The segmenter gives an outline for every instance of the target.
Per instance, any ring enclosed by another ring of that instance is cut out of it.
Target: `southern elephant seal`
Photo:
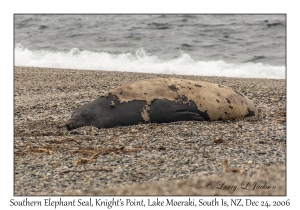
[[[197,81],[169,78],[156,78],[152,79],[141,80],[126,84],[110,91],[106,94],[91,102],[82,106],[76,110],[66,124],[66,128],[70,130],[85,126],[93,125],[99,128],[106,128],[118,126],[123,126],[149,122],[154,123],[165,123],[175,121],[188,121],[192,120],[199,121],[209,121],[233,119],[242,117],[257,116],[257,110],[253,102],[248,98],[242,94],[226,86],[201,81]]]

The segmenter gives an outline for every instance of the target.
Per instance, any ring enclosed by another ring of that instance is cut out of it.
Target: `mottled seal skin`
[[[108,128],[118,126],[123,126],[132,125],[140,123],[166,123],[176,121],[209,121],[233,119],[243,117],[257,116],[257,109],[252,101],[242,94],[228,87],[216,84],[201,81],[197,81],[168,78],[158,78],[152,79],[142,80],[126,84],[110,91],[105,95],[77,109],[66,123],[66,129],[71,130],[84,126],[88,126],[92,125],[99,128]]]

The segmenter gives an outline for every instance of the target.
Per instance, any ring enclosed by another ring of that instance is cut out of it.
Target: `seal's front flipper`
[[[179,103],[177,102],[164,99],[157,99],[152,102],[149,112],[150,122],[155,123],[165,123],[177,121],[202,121],[206,120],[205,117],[201,116],[201,112],[197,109],[197,107],[194,103],[190,102],[189,104]]]
[[[205,121],[205,119],[204,118],[200,116],[200,114],[186,110],[176,110],[174,116],[177,119],[175,120],[182,121],[190,121],[188,120],[193,121],[193,120],[196,121]]]

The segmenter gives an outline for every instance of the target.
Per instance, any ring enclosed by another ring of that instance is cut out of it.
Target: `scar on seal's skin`
[[[142,110],[141,113],[141,115],[144,121],[146,122],[150,122],[149,112],[148,112],[150,109],[149,105],[145,105]]]
[[[173,91],[177,91],[178,89],[175,85],[171,85],[170,87],[169,85],[169,89]]]
[[[114,101],[110,101],[110,108],[114,108],[115,106],[115,105]]]

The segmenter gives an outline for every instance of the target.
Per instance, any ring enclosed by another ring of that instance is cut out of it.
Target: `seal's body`
[[[245,96],[238,92],[228,87],[207,82],[167,78],[158,78],[152,79],[142,80],[126,84],[110,91],[106,95],[99,98],[90,103],[84,105],[75,111],[66,124],[67,129],[70,130],[83,126],[93,125],[99,128],[105,128],[151,122],[154,123],[165,123],[175,121],[187,121],[191,120],[200,121],[205,121],[224,120],[252,116],[257,116],[257,110],[253,102]]]

